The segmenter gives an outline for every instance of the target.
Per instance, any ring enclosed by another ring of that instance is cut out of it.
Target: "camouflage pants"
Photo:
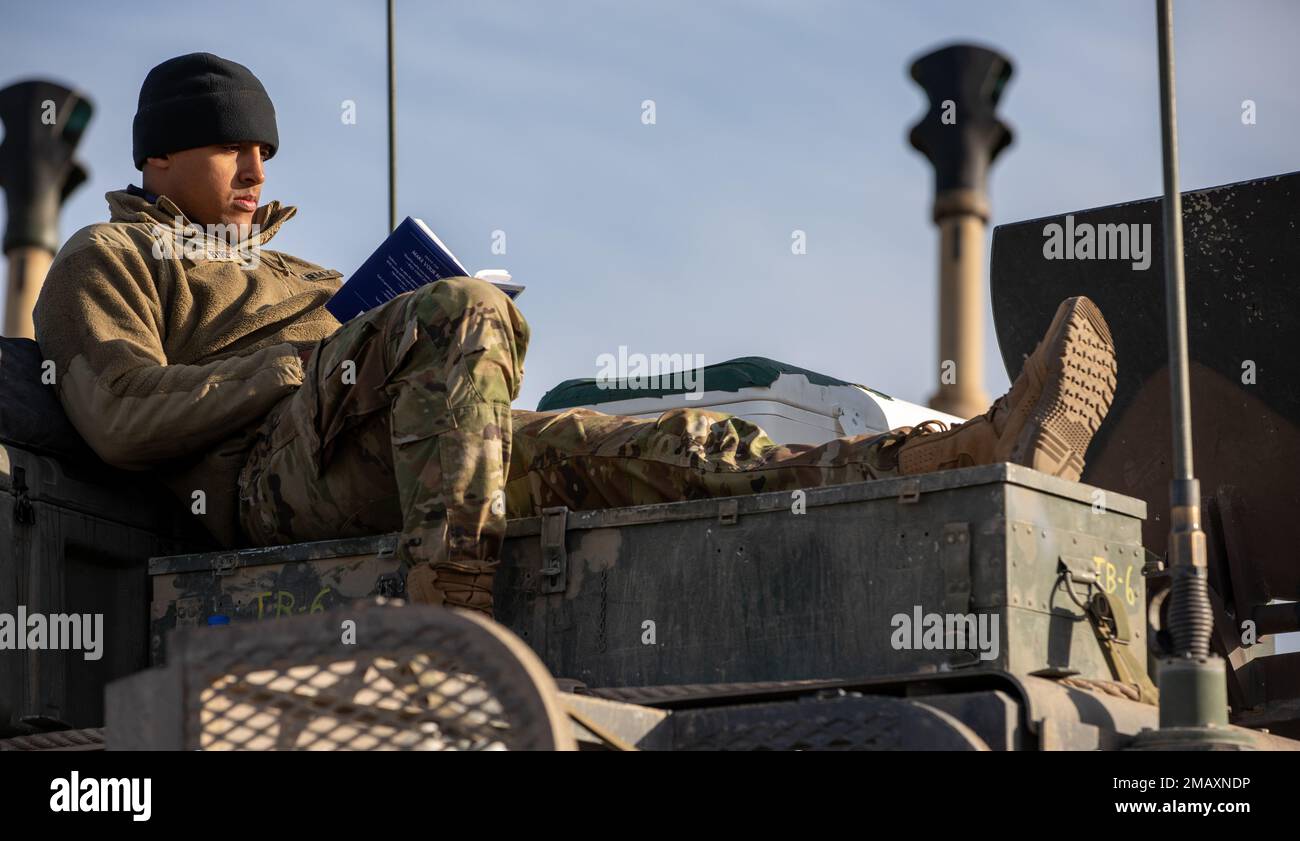
[[[485,281],[459,277],[407,293],[349,322],[317,347],[308,364],[303,387],[277,404],[264,420],[239,479],[241,528],[250,544],[262,545],[402,531],[399,552],[405,560],[480,562],[498,560],[507,518],[562,504],[575,510],[812,487],[896,475],[894,434],[836,440],[820,446],[777,446],[756,425],[721,413],[683,409],[666,412],[657,419],[635,419],[576,409],[555,413],[511,411],[510,402],[519,394],[529,326],[509,299]]]

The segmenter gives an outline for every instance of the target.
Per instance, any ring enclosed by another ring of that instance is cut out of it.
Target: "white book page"
[[[412,217],[414,221],[422,231],[426,233],[461,269],[463,274],[469,275],[463,264],[428,226],[421,219]]]

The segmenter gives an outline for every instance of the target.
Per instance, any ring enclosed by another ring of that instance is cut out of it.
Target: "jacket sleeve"
[[[134,249],[90,245],[54,260],[34,312],[38,343],[45,358],[54,360],[58,395],[73,425],[104,462],[128,469],[145,469],[204,450],[258,420],[278,401],[303,383],[303,367],[295,346],[289,342],[270,346],[252,353],[199,365],[168,364],[163,347],[163,310],[144,256]]]

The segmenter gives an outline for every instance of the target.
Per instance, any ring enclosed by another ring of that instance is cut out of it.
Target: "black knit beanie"
[[[143,82],[133,126],[133,155],[136,168],[142,171],[146,158],[203,146],[242,142],[260,142],[269,145],[268,157],[274,154],[279,143],[273,104],[260,81],[244,66],[208,53],[193,53],[170,59],[152,69]]]

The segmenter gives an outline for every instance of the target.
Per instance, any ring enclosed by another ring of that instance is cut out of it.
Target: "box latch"
[[[738,500],[733,498],[721,500],[718,505],[718,521],[719,525],[732,525],[736,523],[738,519]]]
[[[1132,653],[1130,647],[1132,636],[1125,606],[1117,595],[1106,591],[1100,581],[1094,565],[1103,558],[1095,557],[1091,560],[1075,556],[1059,555],[1059,578],[1065,592],[1083,612],[1092,626],[1100,646],[1116,681],[1136,688],[1140,701],[1153,704],[1158,702],[1158,692],[1155,685]],[[1076,592],[1074,584],[1082,584],[1085,591],[1081,594]]]
[[[215,576],[226,576],[231,574],[236,570],[238,557],[235,553],[219,555],[212,563],[212,570]]]
[[[908,479],[901,482],[898,498],[898,502],[901,504],[915,503],[919,501],[920,493],[920,479]]]
[[[563,506],[542,509],[541,538],[542,566],[540,588],[542,593],[563,593],[567,587],[567,556],[566,541],[568,508]]]
[[[942,566],[944,578],[944,612],[950,614],[964,614],[969,611],[972,591],[970,558],[971,554],[970,527],[966,522],[946,523],[943,528],[943,545],[941,551]]]
[[[34,509],[28,494],[28,488],[25,481],[25,468],[15,466],[13,474],[13,491],[15,498],[13,511],[15,520],[18,524],[30,525],[35,523]]]

